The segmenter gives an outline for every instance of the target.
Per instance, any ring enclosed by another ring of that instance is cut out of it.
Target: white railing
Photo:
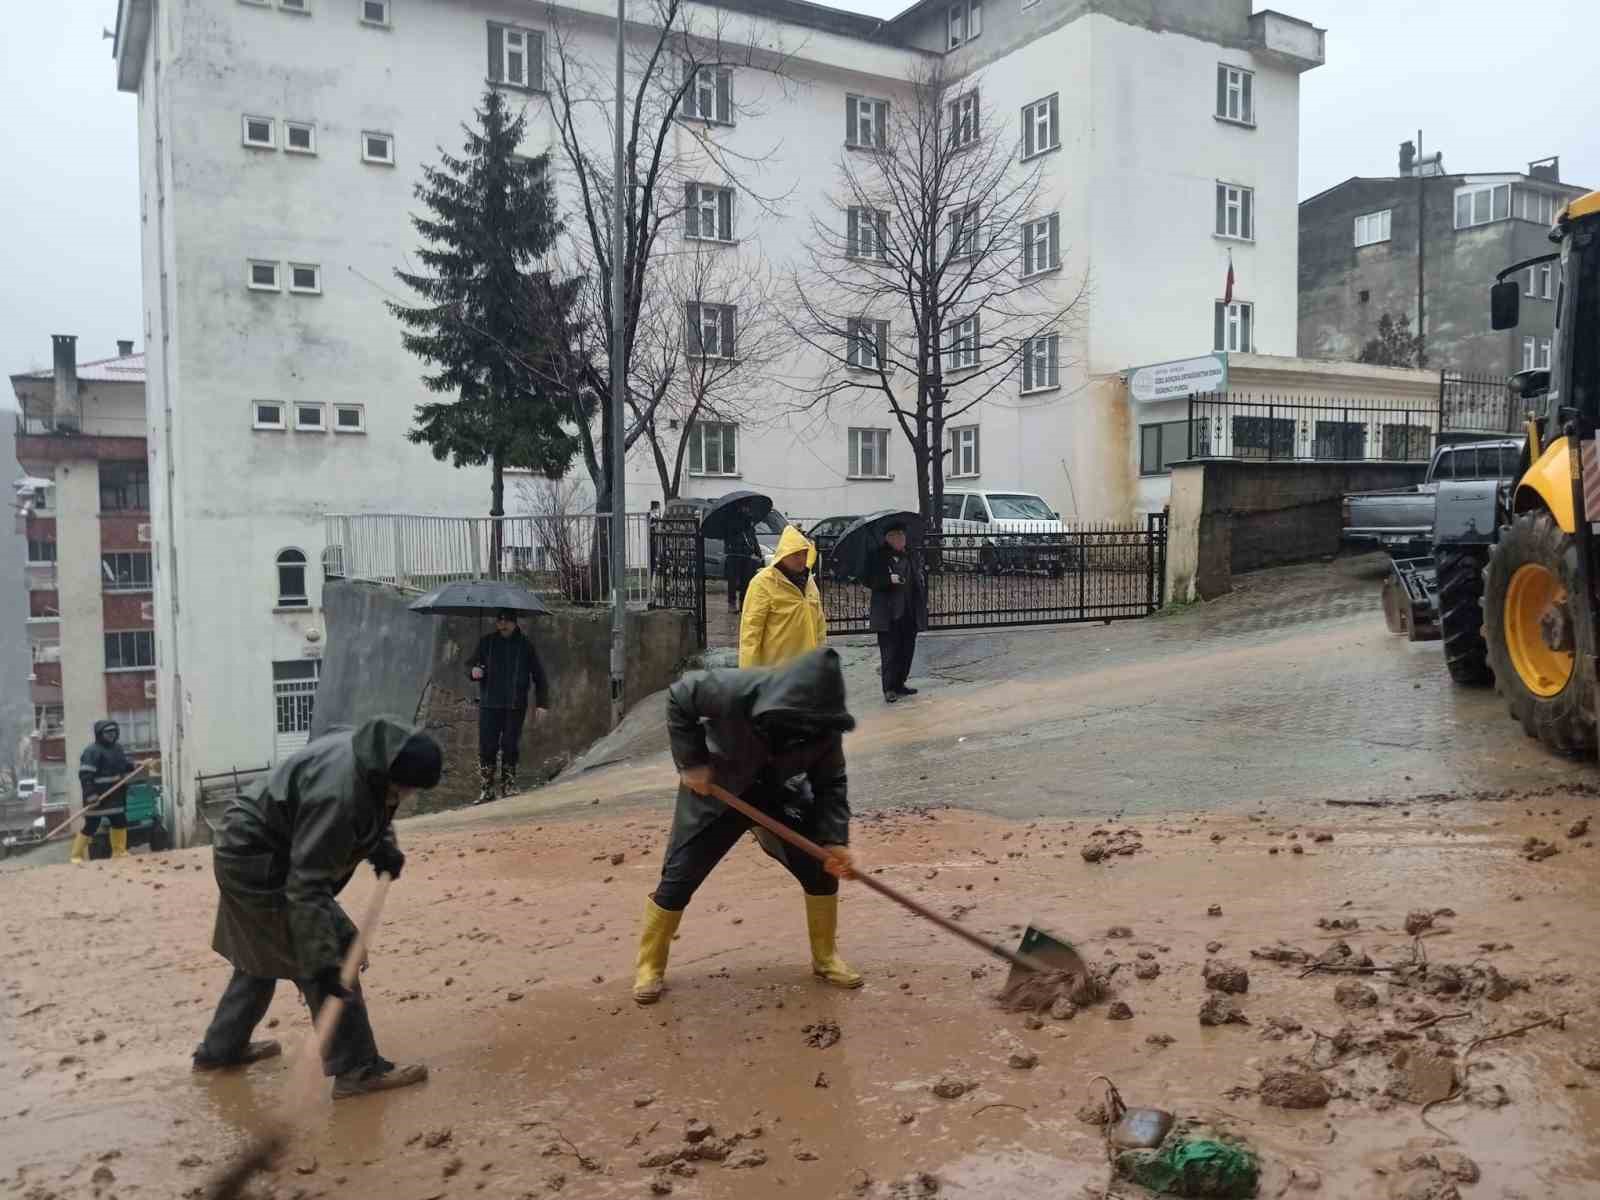
[[[577,604],[604,604],[610,601],[607,570],[610,542],[610,516],[588,513],[483,517],[454,517],[413,514],[329,514],[325,519],[324,571],[327,577],[382,584],[421,593],[449,581],[492,577],[498,548],[499,577],[519,582],[542,595]],[[649,600],[649,515],[627,514],[627,599],[632,604]]]

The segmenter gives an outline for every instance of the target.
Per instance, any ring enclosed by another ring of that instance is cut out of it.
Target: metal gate
[[[705,592],[705,548],[697,517],[675,515],[652,518],[649,532],[650,607],[694,612],[698,644],[703,650],[707,642]]]
[[[280,761],[309,743],[319,672],[319,659],[274,662],[274,707],[275,711],[274,762]]]
[[[983,534],[965,533],[928,534],[911,552],[919,556],[927,578],[930,629],[968,629],[1131,619],[1150,615],[1163,607],[1167,535],[1166,513],[1152,513],[1142,525],[1082,526],[1069,532]],[[869,631],[870,591],[857,581],[831,578],[825,563],[820,582],[829,633],[859,633]]]

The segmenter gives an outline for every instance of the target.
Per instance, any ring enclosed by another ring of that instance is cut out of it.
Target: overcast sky
[[[1302,76],[1300,199],[1352,175],[1393,173],[1398,143],[1422,128],[1425,151],[1443,149],[1447,171],[1521,170],[1529,159],[1561,155],[1563,179],[1600,187],[1600,131],[1584,73],[1595,43],[1594,0],[1521,0],[1513,5],[1487,0],[1281,0],[1276,7],[1327,29],[1327,65]],[[0,376],[48,364],[51,333],[77,333],[80,361],[110,356],[118,338],[142,339],[135,97],[116,92],[110,47],[100,32],[115,20],[116,0],[54,0],[40,4],[7,3],[6,35],[0,43],[0,142],[8,151],[0,187],[0,224],[9,268],[0,279]],[[907,0],[859,0],[846,6],[885,16],[904,8]],[[15,403],[8,385],[0,388],[0,405]]]

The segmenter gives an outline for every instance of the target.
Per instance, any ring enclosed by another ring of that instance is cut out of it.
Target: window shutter
[[[976,37],[981,33],[982,23],[982,7],[978,0],[973,0],[969,10],[967,36],[969,40]]]
[[[854,257],[859,256],[861,247],[860,228],[861,218],[861,210],[853,207],[848,210],[847,217],[847,257]]]
[[[1218,182],[1215,189],[1215,232],[1219,235],[1226,235],[1227,231],[1226,224],[1226,187]]]
[[[1055,267],[1060,265],[1059,228],[1059,214],[1052,214],[1049,219],[1049,266]]]
[[[1051,386],[1056,386],[1059,382],[1059,335],[1051,334],[1048,340],[1048,381]]]
[[[1241,225],[1240,236],[1248,240],[1253,240],[1253,189],[1241,189],[1242,208],[1241,213]]]
[[[852,145],[856,144],[858,129],[858,101],[856,97],[848,96],[846,106],[847,124],[846,145]]]
[[[975,364],[981,360],[981,314],[975,313],[972,319],[972,346],[971,361]]]
[[[701,321],[700,304],[690,301],[686,305],[686,341],[690,354],[703,354],[701,330]]]
[[[1226,351],[1225,336],[1225,305],[1218,301],[1214,306],[1214,351]]]
[[[978,426],[973,426],[970,431],[971,457],[971,461],[969,474],[976,475],[981,474],[980,455],[979,432]]]
[[[1024,342],[1023,353],[1023,376],[1022,387],[1024,391],[1029,391],[1034,387],[1033,356],[1034,341],[1029,339]]]
[[[698,189],[696,184],[690,183],[685,185],[686,234],[690,237],[701,237],[699,226]]]
[[[1033,247],[1034,237],[1034,225],[1032,221],[1025,220],[1023,224],[1022,251],[1022,269],[1024,274],[1032,273],[1035,267]]]
[[[716,236],[723,240],[733,240],[732,208],[733,200],[732,190],[724,189],[718,192],[718,209],[719,229]]]
[[[1024,158],[1030,157],[1034,152],[1034,115],[1033,106],[1024,106],[1022,113],[1023,138],[1022,153]]]
[[[876,326],[877,363],[880,369],[887,370],[887,341],[889,326],[888,321],[877,321]]]
[[[1252,343],[1251,338],[1252,306],[1248,304],[1240,304],[1240,337],[1239,350],[1243,353],[1251,352]]]
[[[1061,139],[1059,119],[1059,96],[1053,93],[1049,99],[1049,138],[1048,145],[1042,148],[1047,149],[1061,145]]]
[[[1253,99],[1253,75],[1247,72],[1242,74],[1242,95],[1240,119],[1247,123],[1254,124]]]
[[[732,123],[731,78],[731,70],[720,70],[717,75],[716,87],[717,105],[716,119],[728,123]]]
[[[490,81],[499,82],[503,80],[503,32],[500,26],[490,23],[487,28],[488,77]]]
[[[875,145],[879,147],[886,147],[886,125],[889,106],[887,101],[879,101],[875,107],[874,125]]]
[[[722,356],[730,359],[735,357],[735,309],[732,305],[723,307],[721,312]]]
[[[527,66],[527,80],[529,88],[544,91],[544,36],[542,32],[531,32],[526,35],[528,61]]]
[[[1216,115],[1227,117],[1227,68],[1223,65],[1219,64],[1217,68],[1216,99]]]

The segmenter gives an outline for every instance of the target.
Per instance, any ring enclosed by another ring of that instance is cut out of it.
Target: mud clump
[[[1075,1116],[1081,1122],[1088,1125],[1100,1127],[1110,1123],[1110,1115],[1104,1103],[1096,1101],[1083,1104],[1076,1111]]]
[[[1132,855],[1142,849],[1142,843],[1132,830],[1122,830],[1115,833],[1100,828],[1091,834],[1091,839],[1080,848],[1080,855],[1086,863],[1097,863],[1114,856]]]
[[[825,1049],[837,1043],[842,1035],[838,1024],[831,1021],[822,1021],[804,1026],[802,1031],[805,1035],[805,1044],[811,1048]]]
[[[1118,1021],[1132,1020],[1134,1013],[1130,1005],[1122,1001],[1115,1001],[1108,1007],[1107,1020]]]
[[[1530,835],[1522,845],[1522,855],[1527,861],[1534,862],[1542,861],[1554,856],[1560,852],[1558,847],[1552,843]]]
[[[1145,1040],[1147,1044],[1163,1049],[1175,1043],[1176,1038],[1171,1035],[1163,1033],[1154,1033],[1147,1036]]]
[[[1404,926],[1405,930],[1408,935],[1414,936],[1434,927],[1434,913],[1427,910],[1418,909],[1410,912],[1405,919]]]
[[[1151,980],[1157,978],[1161,972],[1159,963],[1152,961],[1141,961],[1135,964],[1134,971],[1135,977],[1140,980]]]
[[[1237,1002],[1230,996],[1217,991],[1208,996],[1201,1006],[1198,1015],[1199,1022],[1202,1026],[1215,1027],[1232,1024],[1250,1025],[1249,1021],[1240,1009]]]
[[[916,1172],[902,1177],[893,1184],[889,1192],[889,1200],[925,1200],[939,1195],[941,1186],[937,1177],[927,1172]]]
[[[1287,1071],[1278,1071],[1267,1074],[1262,1081],[1258,1094],[1262,1103],[1274,1107],[1289,1109],[1308,1109],[1325,1107],[1332,1097],[1331,1089],[1325,1080],[1317,1074]]]
[[[691,1119],[686,1123],[685,1132],[685,1141],[691,1144],[701,1143],[714,1136],[715,1131],[712,1125],[704,1121],[696,1119]]]
[[[964,1079],[951,1075],[946,1075],[940,1077],[931,1087],[932,1093],[938,1098],[951,1100],[958,1099],[975,1088],[974,1084]]]
[[[1378,1007],[1379,997],[1376,991],[1367,985],[1352,981],[1346,981],[1337,985],[1334,995],[1335,1002],[1342,1008],[1349,1010]]]
[[[1318,928],[1333,931],[1353,931],[1359,928],[1359,919],[1354,917],[1334,918],[1322,917],[1316,923]]]
[[[1448,1097],[1455,1090],[1456,1066],[1454,1057],[1433,1047],[1421,1044],[1397,1050],[1390,1061],[1391,1079],[1386,1091],[1394,1098],[1416,1104],[1425,1104]]]
[[[1038,1012],[1051,1010],[1058,1001],[1065,1000],[1077,1008],[1088,1007],[1106,998],[1110,990],[1105,980],[1092,972],[1086,975],[1070,972],[1051,971],[1047,972],[1026,972],[999,994],[997,1001],[1004,1010],[1015,1012]]]
[[[1232,994],[1244,994],[1248,992],[1249,984],[1248,972],[1241,966],[1226,960],[1212,959],[1205,963],[1202,974],[1207,990]]]
[[[1569,828],[1566,835],[1570,839],[1577,839],[1586,836],[1590,827],[1590,818],[1584,817],[1572,824]]]
[[[1127,939],[1133,937],[1133,932],[1130,927],[1123,925],[1117,925],[1109,928],[1106,933],[1106,937],[1110,939]]]
[[[1049,1006],[1048,1015],[1052,1020],[1063,1021],[1073,1019],[1077,1012],[1077,1006],[1069,999],[1065,997],[1057,997]]]
[[[1019,1046],[1011,1052],[1008,1059],[1008,1066],[1016,1070],[1031,1070],[1039,1064],[1039,1056],[1036,1052]]]
[[[1310,955],[1305,951],[1295,947],[1280,944],[1276,946],[1263,946],[1250,951],[1251,957],[1268,961],[1293,964],[1303,964],[1310,961]]]

